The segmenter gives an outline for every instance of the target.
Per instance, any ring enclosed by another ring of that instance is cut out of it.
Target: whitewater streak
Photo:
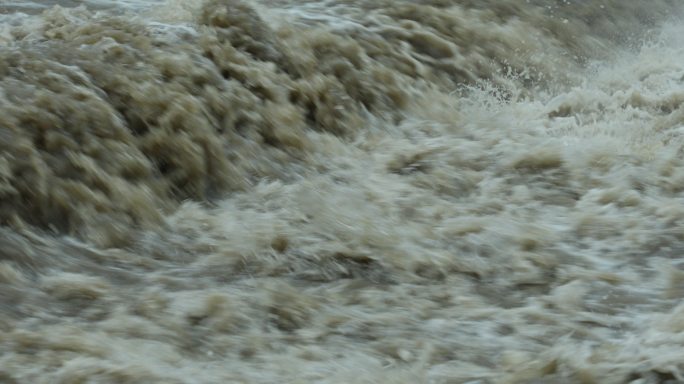
[[[0,10],[0,381],[11,383],[655,383],[684,381],[684,198],[684,32],[679,1],[424,0],[420,1],[327,0],[91,1],[3,1]]]

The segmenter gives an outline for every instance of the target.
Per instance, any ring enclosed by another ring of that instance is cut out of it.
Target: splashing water
[[[684,204],[684,44],[679,1],[602,1],[334,0],[82,1],[5,1],[0,7],[0,379],[9,383],[467,383],[655,383],[683,381]]]

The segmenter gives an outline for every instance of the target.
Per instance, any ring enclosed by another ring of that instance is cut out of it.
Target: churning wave
[[[684,159],[684,44],[679,1],[635,1],[345,0],[60,1],[0,3],[0,381],[12,383],[564,383],[655,383],[684,381],[684,261]]]

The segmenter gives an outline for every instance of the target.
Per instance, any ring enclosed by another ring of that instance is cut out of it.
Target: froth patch
[[[55,297],[60,300],[76,300],[91,301],[99,299],[107,293],[109,287],[106,281],[95,277],[70,273],[66,273],[60,275],[49,277],[42,280],[42,285],[44,290]]]

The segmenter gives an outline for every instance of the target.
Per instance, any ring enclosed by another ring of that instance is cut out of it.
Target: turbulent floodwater
[[[479,0],[143,0],[0,1],[0,383],[660,383],[684,381],[684,32],[679,1]]]

